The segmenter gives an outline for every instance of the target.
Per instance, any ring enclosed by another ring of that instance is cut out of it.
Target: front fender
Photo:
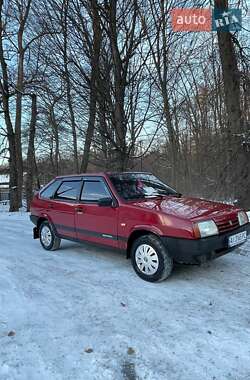
[[[133,232],[143,230],[147,231],[159,236],[164,236],[164,235],[160,228],[157,227],[152,225],[145,225],[141,224],[143,225],[137,225],[132,228],[129,233],[129,236],[131,236]]]

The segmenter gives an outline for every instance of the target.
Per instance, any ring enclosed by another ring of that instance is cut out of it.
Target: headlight
[[[239,225],[241,226],[247,224],[249,222],[249,218],[246,212],[242,211],[238,212],[238,217]]]
[[[196,223],[194,227],[194,231],[196,239],[197,238],[204,238],[209,236],[216,235],[219,233],[217,226],[213,220],[207,220],[209,221],[200,222]]]
[[[247,211],[248,220],[250,223],[250,211]]]

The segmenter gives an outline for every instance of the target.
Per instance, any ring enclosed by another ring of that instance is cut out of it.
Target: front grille
[[[228,220],[218,221],[216,223],[220,234],[223,233],[231,231],[239,227],[239,223],[237,215],[236,217],[232,218]]]

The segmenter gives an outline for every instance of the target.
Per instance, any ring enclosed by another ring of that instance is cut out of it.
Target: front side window
[[[81,181],[64,181],[60,186],[55,195],[56,200],[57,199],[72,200],[77,200],[78,198],[81,186]]]
[[[61,181],[62,180],[56,180],[53,182],[43,190],[42,190],[40,194],[40,198],[44,199],[48,199],[54,196],[54,194],[57,189],[58,188]]]
[[[81,198],[82,201],[91,202],[97,202],[99,199],[104,198],[109,198],[111,197],[106,185],[103,182],[99,181],[85,181],[83,187]]]
[[[117,192],[123,199],[128,200],[144,198],[150,198],[160,196],[166,196],[170,195],[175,196],[180,196],[177,192],[153,175],[149,173],[124,173],[120,174],[114,174],[109,176]]]

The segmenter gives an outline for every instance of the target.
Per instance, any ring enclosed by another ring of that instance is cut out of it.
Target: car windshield
[[[152,174],[142,173],[124,173],[120,174],[113,174],[109,176],[116,190],[121,197],[126,200],[130,200],[144,198],[150,198],[162,196],[179,196],[181,195],[164,183]]]

